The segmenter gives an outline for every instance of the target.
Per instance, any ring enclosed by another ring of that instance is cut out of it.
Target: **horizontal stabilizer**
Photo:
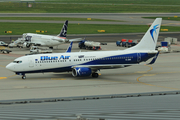
[[[157,53],[149,64],[146,65],[149,65],[154,64],[159,54],[159,50],[158,53]]]
[[[71,42],[66,52],[71,52],[73,42]]]

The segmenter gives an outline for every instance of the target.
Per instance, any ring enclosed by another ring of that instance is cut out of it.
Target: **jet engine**
[[[25,49],[25,47],[29,48],[30,46],[30,44],[26,42],[24,42],[23,46]]]
[[[74,77],[78,77],[89,76],[92,74],[92,70],[90,68],[82,67],[77,67],[72,69],[72,74]]]

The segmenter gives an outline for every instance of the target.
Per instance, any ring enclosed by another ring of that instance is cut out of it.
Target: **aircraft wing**
[[[75,38],[73,39],[69,39],[69,42],[78,42],[84,40],[81,38]]]
[[[150,65],[148,64],[140,63],[137,63],[133,64],[120,64],[122,65],[118,64],[113,64],[99,65],[82,65],[72,66],[72,68],[81,67],[91,68],[92,70],[97,71],[95,70],[106,69],[112,69],[121,68],[128,67],[134,65]]]
[[[80,67],[84,67],[91,68],[93,70],[105,69],[109,69],[122,68],[127,67],[132,65],[136,65],[134,64],[125,64],[127,65],[123,64],[122,65],[116,64],[108,64],[104,65],[82,65],[72,66],[72,68]]]
[[[37,46],[46,45],[44,43],[40,42],[32,43],[32,42],[29,44]]]
[[[35,46],[33,45],[37,46],[41,46],[46,45],[45,43],[41,42],[32,42],[28,43],[25,44],[29,44],[31,47],[31,45]]]

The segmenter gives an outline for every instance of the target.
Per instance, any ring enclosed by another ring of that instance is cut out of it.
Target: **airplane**
[[[73,41],[81,41],[82,39],[83,38],[67,39],[66,40],[66,36],[68,24],[68,20],[66,20],[61,30],[60,34],[56,35],[58,36],[44,35],[40,34],[28,33],[24,33],[22,36],[22,37],[25,41],[23,45],[23,47],[25,47],[29,48],[31,46],[37,46],[48,47],[52,49],[53,49],[53,46],[55,46],[65,43]]]
[[[92,77],[96,78],[100,75],[96,72],[101,69],[111,69],[128,67],[134,65],[142,65],[141,62],[146,62],[148,59],[153,58],[151,62],[148,64],[154,64],[158,56],[159,52],[155,49],[157,42],[160,28],[162,20],[162,18],[156,18],[152,25],[151,26],[138,44],[130,48],[124,49],[126,50],[107,51],[103,51],[83,52],[71,52],[71,51],[64,53],[39,54],[37,55],[23,56],[16,59],[12,62],[7,65],[6,68],[11,71],[15,72],[18,75],[22,75],[22,79],[26,79],[25,73],[34,73],[55,72],[67,72],[72,71],[72,76],[77,77],[83,77],[92,75]],[[72,47],[72,45],[69,46]]]

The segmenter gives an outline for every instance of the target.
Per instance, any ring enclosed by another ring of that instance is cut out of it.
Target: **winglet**
[[[159,50],[158,52],[154,57],[151,62],[146,65],[149,65],[154,64],[159,54]]]
[[[71,42],[66,52],[71,52],[73,42]]]

